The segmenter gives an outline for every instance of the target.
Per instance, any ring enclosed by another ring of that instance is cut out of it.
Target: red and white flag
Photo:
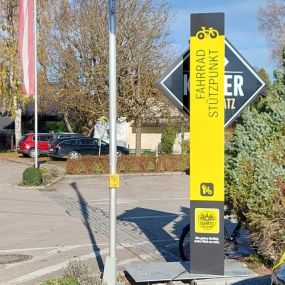
[[[19,29],[18,33],[19,37],[19,51],[22,69],[23,75],[23,87],[22,89],[24,94],[34,95],[35,91],[35,61],[34,30],[34,13],[35,15],[34,6],[34,0],[19,0],[19,17],[18,22]]]

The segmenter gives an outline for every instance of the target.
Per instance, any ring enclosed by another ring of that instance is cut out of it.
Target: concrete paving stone
[[[224,278],[216,279],[198,280],[192,281],[191,285],[270,285],[271,283],[271,278],[268,274],[267,276],[261,276],[248,278],[243,278],[239,277],[235,278]]]

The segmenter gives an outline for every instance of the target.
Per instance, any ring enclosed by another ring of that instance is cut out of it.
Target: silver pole
[[[35,89],[34,99],[35,103],[35,107],[34,112],[35,112],[34,117],[34,121],[35,145],[35,167],[38,168],[38,104],[37,77],[37,18],[36,20],[37,12],[37,0],[34,0],[34,50],[35,56],[34,61],[35,59],[34,66],[35,85],[34,89]]]
[[[109,171],[110,175],[115,174],[117,170],[116,163],[117,148],[116,145],[117,144],[116,139],[117,132],[116,127],[117,111],[116,104],[116,0],[109,0],[109,111],[110,133],[109,156]],[[117,271],[116,256],[116,188],[112,188],[110,184],[109,189],[109,195],[110,227],[109,255],[106,261],[103,278],[108,285],[112,285],[116,284]]]

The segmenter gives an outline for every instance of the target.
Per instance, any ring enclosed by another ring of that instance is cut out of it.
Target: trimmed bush
[[[189,156],[171,155],[163,155],[158,157],[152,156],[143,156],[139,157],[128,155],[130,156],[122,156],[118,158],[117,165],[118,173],[134,173],[157,172],[165,172],[180,171],[182,172],[189,168]],[[87,156],[81,158],[77,160],[68,160],[66,164],[66,174],[104,174],[108,173],[109,169],[109,160],[108,156]]]
[[[173,150],[173,146],[178,132],[177,133],[177,128],[173,126],[168,126],[162,130],[161,139],[161,151],[166,154],[171,154]]]
[[[37,186],[42,184],[42,174],[40,170],[34,167],[30,167],[26,169],[23,174],[23,183],[24,185],[33,186]]]

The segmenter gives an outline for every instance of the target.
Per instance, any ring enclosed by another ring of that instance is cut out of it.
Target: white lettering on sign
[[[225,109],[228,109],[232,110],[236,109],[235,104],[235,98],[225,98]]]
[[[244,96],[244,93],[242,88],[244,83],[243,76],[238,74],[226,74],[225,77],[224,85],[224,89],[225,97],[229,97],[233,96],[235,97],[240,96]],[[187,74],[183,74],[183,81],[184,86],[183,87],[183,95],[185,96],[189,95],[189,75]]]
[[[225,96],[244,96],[244,93],[242,89],[243,83],[243,77],[242,75],[232,74],[226,74],[225,77]]]

